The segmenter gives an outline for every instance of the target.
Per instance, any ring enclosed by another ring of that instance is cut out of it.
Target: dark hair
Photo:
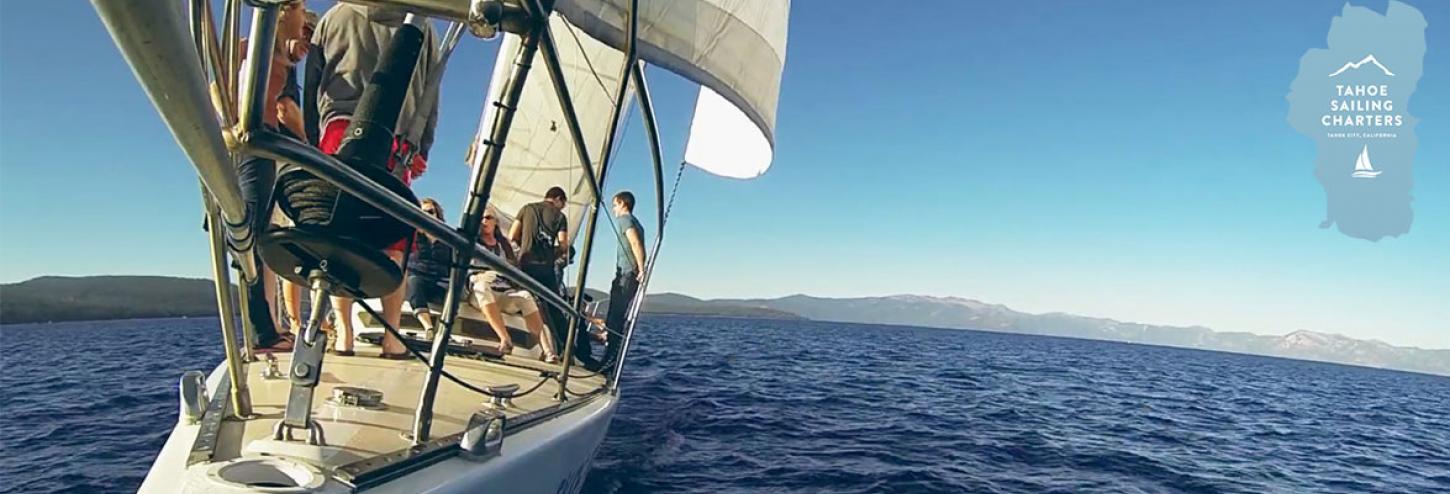
[[[630,191],[622,191],[614,195],[614,200],[621,202],[629,212],[633,211],[635,204],[635,197]]]
[[[434,206],[435,212],[434,217],[440,220],[444,220],[445,216],[444,210],[440,204],[436,200],[432,198],[425,198],[421,200],[420,208],[425,204]]]
[[[566,197],[565,192],[561,187],[556,186],[549,188],[544,197],[547,199],[556,199],[562,201],[566,201]]]

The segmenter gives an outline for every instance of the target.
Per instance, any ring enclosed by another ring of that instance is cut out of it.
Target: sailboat
[[[775,115],[786,44],[788,0],[355,0],[359,4],[400,8],[408,12],[369,82],[348,134],[360,144],[332,156],[261,125],[280,1],[224,0],[219,24],[210,0],[91,0],[99,16],[200,179],[225,358],[212,370],[185,372],[178,383],[179,417],[141,486],[141,492],[578,492],[624,394],[619,387],[643,296],[632,300],[623,339],[615,364],[599,371],[581,370],[569,356],[573,338],[589,324],[584,287],[619,123],[631,103],[637,105],[649,140],[658,204],[672,204],[675,192],[666,197],[664,157],[646,79],[648,65],[669,71],[701,86],[676,184],[686,164],[726,177],[749,178],[763,173],[773,158]],[[406,57],[426,42],[419,27],[433,19],[450,23],[437,51],[442,67],[465,32],[500,45],[470,163],[472,167],[460,225],[450,226],[423,212],[410,192],[378,169],[393,135],[379,121],[394,121],[414,65]],[[352,297],[373,317],[372,300],[399,287],[404,273],[380,251],[385,242],[419,232],[441,240],[457,252],[436,334],[421,335],[386,325],[358,334],[355,357],[326,354],[328,334],[321,330],[330,294]],[[544,286],[476,242],[485,210],[511,212],[555,184],[569,189],[570,232],[583,232],[573,291]],[[464,279],[471,263],[493,269],[569,320],[569,340],[558,365],[486,350],[487,335],[469,332]],[[230,277],[256,281],[265,267],[308,288],[313,309],[290,354],[254,351],[248,316],[235,320]],[[284,162],[280,175],[328,194],[321,205],[284,208],[296,225],[252,231],[250,217],[271,212],[250,210],[242,196],[234,163],[253,155]],[[669,207],[657,211],[658,226],[639,291],[645,293],[661,249]],[[407,341],[412,360],[377,359],[382,331]],[[243,17],[250,10],[248,61],[239,56]],[[317,207],[327,221],[299,213],[306,207]]]
[[[1355,178],[1375,178],[1383,171],[1376,171],[1370,161],[1368,153],[1367,145],[1365,145],[1361,152],[1357,157],[1355,164],[1355,169],[1352,175]]]

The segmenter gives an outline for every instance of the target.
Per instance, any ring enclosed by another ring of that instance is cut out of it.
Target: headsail
[[[713,173],[742,178],[757,176],[768,167],[773,146],[777,102],[786,50],[789,0],[639,0],[637,52],[642,60],[669,70],[702,85],[691,142],[686,160]],[[632,0],[560,0],[554,8],[583,30],[615,48],[623,48],[626,13]],[[760,135],[749,136],[743,122],[751,122]],[[725,145],[734,150],[730,156],[715,152]],[[742,154],[741,146],[751,147]]]
[[[686,162],[713,174],[730,178],[747,179],[758,177],[768,169],[773,159],[773,150],[771,144],[746,116],[717,93],[706,87],[701,87],[699,93],[684,156]]]
[[[526,81],[500,163],[490,198],[490,207],[502,215],[503,224],[508,224],[523,205],[541,200],[550,187],[559,186],[565,189],[569,199],[566,210],[571,232],[577,234],[587,204],[592,204],[594,198],[584,173],[596,173],[604,154],[602,149],[619,81],[618,76],[624,63],[624,54],[592,38],[557,14],[551,17],[551,29],[558,47],[562,68],[593,163],[586,169],[575,151],[566,122],[547,73],[541,70],[531,75]],[[521,40],[516,35],[506,34],[494,70],[487,101],[497,101]],[[483,115],[468,162],[476,167],[481,159],[483,143],[497,110],[490,105]],[[532,63],[535,68],[545,67],[541,55],[536,55]]]

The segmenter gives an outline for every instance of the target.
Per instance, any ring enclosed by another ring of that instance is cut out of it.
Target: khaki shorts
[[[482,298],[485,304],[497,304],[501,312],[520,315],[526,317],[538,312],[538,307],[531,293],[525,290],[518,289],[501,292],[489,287],[493,280],[499,276],[497,272],[491,271],[485,271],[480,273],[476,273],[470,276],[471,289]]]

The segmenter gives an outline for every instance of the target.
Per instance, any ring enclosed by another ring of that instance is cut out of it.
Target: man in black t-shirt
[[[568,220],[562,209],[567,205],[565,191],[556,185],[547,191],[543,201],[527,204],[520,209],[510,228],[509,238],[519,246],[519,268],[557,294],[560,286],[556,264],[569,250]],[[563,344],[568,326],[563,319],[563,314],[551,305],[542,304],[548,319],[547,323],[554,335],[556,344]]]

